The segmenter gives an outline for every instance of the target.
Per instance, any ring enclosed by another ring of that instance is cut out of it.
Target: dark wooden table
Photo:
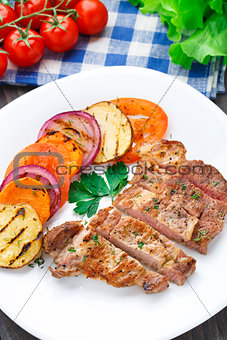
[[[226,308],[206,322],[190,331],[174,339],[176,340],[227,340],[227,306]],[[12,321],[0,310],[0,340],[35,340],[37,339],[22,329],[18,326]],[[0,108],[1,108],[11,101],[24,94],[32,89],[32,87],[26,87],[6,86],[0,85]],[[222,95],[218,95],[216,100],[214,101],[227,115],[227,93]],[[226,78],[226,90],[227,88],[227,76]],[[0,292],[0,294],[4,294],[4,292]],[[224,267],[223,270],[227,270]],[[226,290],[227,288],[227,282],[226,284]],[[69,340],[67,339],[61,339],[64,340]]]

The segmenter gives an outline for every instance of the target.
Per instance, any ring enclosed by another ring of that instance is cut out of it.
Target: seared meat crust
[[[92,219],[90,225],[93,229],[98,231],[103,236],[116,246],[152,269],[156,270],[160,273],[167,276],[169,280],[181,285],[184,283],[187,278],[195,269],[195,259],[186,255],[180,248],[176,247],[174,243],[145,223],[131,217],[126,216],[122,218],[121,213],[118,212],[111,207],[100,210]]]
[[[169,238],[196,250],[203,254],[207,254],[207,247],[209,243],[224,227],[224,219],[226,212],[225,207],[206,195],[197,188],[193,191],[191,183],[187,183],[183,179],[179,178],[175,179],[171,178],[171,181],[167,178],[167,182],[163,181],[157,191],[152,183],[147,185],[147,190],[138,185],[134,185],[122,192],[112,204],[121,211],[150,225],[158,231]],[[188,193],[185,192],[187,188],[185,184],[188,186]]]
[[[164,174],[177,174],[180,176],[188,178],[188,180],[210,197],[220,201],[227,207],[227,181],[222,175],[214,166],[206,164],[200,160],[186,160],[186,150],[183,144],[177,141],[170,141],[162,139],[163,140],[156,141],[152,144],[147,143],[142,146],[140,151],[141,161],[140,165],[146,163],[150,163],[156,173],[160,171]],[[139,176],[134,176],[132,183],[139,182]],[[143,172],[140,177],[142,179]],[[146,171],[146,175],[150,175]]]
[[[77,276],[82,273],[89,278],[103,280],[115,287],[124,287],[136,285],[142,286],[146,293],[160,292],[164,290],[168,287],[168,279],[164,276],[154,272],[148,271],[137,261],[126,254],[92,230],[87,230],[78,222],[67,222],[67,223],[53,229],[47,233],[44,239],[44,248],[47,253],[54,257],[56,268],[51,270],[53,276],[59,278],[65,276]],[[65,232],[65,227],[67,228]]]

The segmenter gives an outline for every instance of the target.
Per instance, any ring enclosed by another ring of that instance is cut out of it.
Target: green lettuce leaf
[[[195,59],[202,64],[207,64],[209,61],[211,56],[224,56],[226,61],[227,53],[227,12],[225,7],[223,14],[218,15],[217,13],[213,13],[205,22],[203,28],[198,30],[187,39],[180,43],[172,44],[169,50],[169,54],[171,57],[173,63],[178,64],[186,68],[190,68],[193,60]]]
[[[223,0],[208,0],[208,4],[210,8],[218,13],[221,13],[219,14],[223,13]]]
[[[168,30],[167,35],[170,40],[177,43],[171,45],[169,52],[173,63],[183,66],[189,70],[194,59],[203,64],[207,64],[212,56],[224,56],[224,64],[227,64],[227,0],[128,0],[133,4],[140,7],[141,12],[144,14],[158,13],[162,23],[168,25]],[[186,40],[181,41],[182,38]]]

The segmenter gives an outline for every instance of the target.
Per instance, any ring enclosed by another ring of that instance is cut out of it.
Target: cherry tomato
[[[15,20],[17,17],[15,12],[10,6],[3,4],[0,3],[0,18],[2,18],[0,21],[0,26],[4,25],[5,24],[9,23]],[[5,38],[14,28],[12,27],[6,27],[8,28],[0,29],[0,40]]]
[[[66,19],[64,15],[57,15],[57,20],[62,22],[59,24],[54,22],[55,19],[49,19],[50,23],[43,22],[40,29],[40,33],[44,39],[44,43],[47,48],[54,52],[64,52],[72,49],[78,40],[79,32],[78,27],[76,23],[72,18],[68,17]],[[67,31],[66,31],[59,26],[63,26]],[[52,27],[51,31],[49,29]]]
[[[79,0],[66,0],[57,8],[60,9],[66,9],[64,8],[72,9],[74,8],[76,4]],[[56,6],[62,2],[62,0],[53,0],[54,7],[55,6]]]
[[[23,6],[23,16],[26,16],[39,11],[43,9],[45,5],[46,0],[27,0],[29,1],[24,1]],[[42,20],[46,20],[48,18],[44,16],[36,16],[34,17],[21,20],[20,23],[23,27],[27,27],[30,21],[32,20],[31,28],[34,29],[39,29],[42,23],[41,19]],[[17,17],[20,17],[21,11],[21,3],[17,1],[16,3],[15,1],[15,10]],[[51,6],[51,0],[47,0],[47,6],[45,7],[50,8]],[[47,11],[43,13],[52,13]]]
[[[44,50],[44,42],[42,37],[38,35],[38,33],[30,29],[28,32],[28,41],[31,47],[28,47],[17,29],[14,29],[6,38],[4,44],[4,48],[9,54],[9,59],[15,64],[21,67],[28,67],[33,65],[37,63],[41,58],[43,54]],[[20,29],[25,33],[25,28]],[[20,38],[22,40],[15,41]]]
[[[108,18],[108,12],[104,4],[98,0],[80,0],[75,7],[77,11],[79,16],[77,20],[77,22],[79,29],[80,33],[87,35],[92,35],[96,34],[100,32],[104,29],[107,24]]]
[[[5,71],[6,71],[8,62],[7,55],[6,53],[2,53],[1,51],[3,51],[0,47],[0,78],[4,75]]]

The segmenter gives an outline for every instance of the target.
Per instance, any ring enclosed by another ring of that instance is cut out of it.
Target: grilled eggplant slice
[[[132,145],[133,136],[133,132],[130,121],[127,117],[117,106],[112,103],[105,101],[94,104],[86,109],[86,111],[95,117],[100,127],[101,131],[101,145],[100,150],[94,161],[97,164],[106,163],[110,161],[122,158],[130,149]]]
[[[11,205],[7,204],[0,204],[0,267],[11,268],[20,268],[31,262],[41,249],[42,243],[42,225],[37,213],[30,205],[26,204]]]

